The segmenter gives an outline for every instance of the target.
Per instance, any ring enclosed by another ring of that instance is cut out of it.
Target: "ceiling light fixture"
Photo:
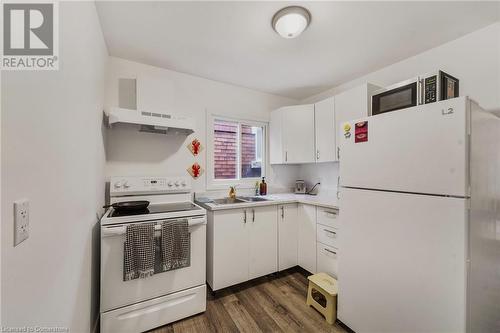
[[[280,9],[273,17],[272,22],[273,29],[281,36],[288,39],[297,37],[307,28],[310,23],[311,19],[311,15],[309,11],[303,7],[297,6],[291,6]]]

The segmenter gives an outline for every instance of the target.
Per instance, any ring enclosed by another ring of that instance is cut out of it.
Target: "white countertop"
[[[261,196],[269,201],[239,203],[231,204],[217,204],[209,202],[207,203],[196,202],[208,210],[212,211],[221,210],[253,207],[284,204],[289,203],[301,203],[335,209],[339,209],[338,203],[338,199],[334,197],[318,195],[311,195],[288,193],[282,193],[278,194],[269,194],[271,195]]]

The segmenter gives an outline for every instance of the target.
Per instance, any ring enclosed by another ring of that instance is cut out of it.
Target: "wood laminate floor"
[[[210,332],[328,332],[343,333],[347,331],[337,323],[333,326],[328,324],[316,310],[306,305],[307,287],[307,279],[305,273],[298,269],[293,269],[258,279],[219,291],[214,295],[209,292],[207,302],[207,308],[206,312],[179,321],[151,331],[148,333]]]

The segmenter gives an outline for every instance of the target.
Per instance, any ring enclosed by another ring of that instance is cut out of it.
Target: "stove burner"
[[[143,215],[143,214],[145,215],[150,213],[149,209],[145,208],[147,209],[142,210],[130,211],[121,211],[113,210],[113,211],[110,215],[110,217],[119,217],[126,216]]]
[[[134,211],[124,212],[120,212],[114,209],[108,217],[120,217],[140,215],[144,215],[164,213],[178,212],[183,211],[196,210],[200,210],[202,209],[190,202],[182,202],[178,203],[154,204],[150,204],[147,209]]]

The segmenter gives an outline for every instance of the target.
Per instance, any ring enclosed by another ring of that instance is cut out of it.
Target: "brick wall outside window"
[[[261,168],[252,168],[251,162],[256,160],[256,140],[255,135],[252,131],[252,126],[242,125],[241,128],[242,137],[241,138],[241,166],[242,168],[241,173],[241,177],[243,178],[260,177],[261,173]]]
[[[234,122],[219,120],[214,120],[214,173],[215,179],[237,179],[238,157],[238,150],[240,151],[241,157],[241,178],[261,177],[261,167],[256,167],[252,168],[252,164],[256,159],[256,136],[252,131],[252,126],[245,125],[241,124],[241,145],[239,150],[237,146],[238,142],[238,135],[239,124]]]
[[[235,179],[237,176],[237,138],[238,124],[229,122],[217,121],[214,124],[214,161],[215,179]]]

